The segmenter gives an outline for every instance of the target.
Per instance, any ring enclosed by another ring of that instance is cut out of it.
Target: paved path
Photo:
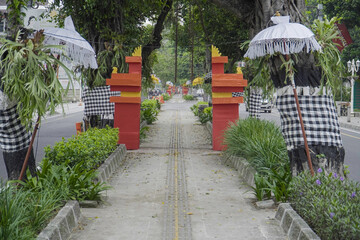
[[[71,240],[116,240],[121,239],[132,240],[147,239],[152,240],[195,239],[202,240],[206,239],[237,240],[287,239],[275,218],[276,209],[259,210],[254,207],[254,198],[250,188],[242,183],[234,169],[228,167],[222,164],[220,153],[211,150],[211,137],[204,127],[198,123],[189,108],[193,103],[184,102],[178,95],[163,105],[159,118],[150,128],[147,138],[142,142],[139,150],[129,151],[124,164],[111,180],[112,189],[107,191],[107,200],[101,207],[92,209],[81,209],[83,218],[79,227],[71,236]]]

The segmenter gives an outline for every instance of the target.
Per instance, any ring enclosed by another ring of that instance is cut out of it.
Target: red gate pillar
[[[216,47],[212,46],[212,92],[213,114],[213,134],[212,138],[213,146],[213,150],[221,151],[226,147],[223,143],[223,134],[230,122],[235,122],[239,117],[238,104],[243,102],[243,91],[245,86],[247,86],[247,80],[244,80],[242,74],[224,74],[224,64],[228,62],[228,56],[221,56],[221,55]]]
[[[106,84],[110,86],[110,91],[121,91],[120,96],[114,96],[110,97],[110,102],[115,102],[114,123],[114,127],[119,129],[119,144],[125,144],[127,149],[139,149],[140,143],[140,117],[141,95],[141,67],[142,69],[141,47],[138,47],[131,56],[126,56],[125,62],[129,64],[129,73],[112,73],[111,78],[106,80]]]

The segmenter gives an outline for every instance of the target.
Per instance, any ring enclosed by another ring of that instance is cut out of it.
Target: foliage
[[[309,225],[317,234],[322,240],[330,239],[334,240],[347,239],[359,239],[360,233],[360,187],[359,183],[340,177],[333,173],[325,174],[322,169],[318,169],[317,174],[313,177],[307,172],[303,172],[292,180],[290,191],[290,202],[292,206],[297,212]]]
[[[43,34],[38,31],[33,39],[21,40],[19,31],[15,41],[0,39],[2,45],[0,49],[0,71],[2,72],[1,83],[4,93],[11,99],[19,103],[17,106],[17,113],[19,114],[21,121],[25,126],[29,126],[36,112],[40,117],[44,116],[47,112],[54,113],[57,105],[62,104],[62,97],[64,90],[60,82],[57,77],[57,68],[62,66],[71,81],[72,72],[65,66],[56,58],[50,54],[50,49],[59,46],[47,46],[43,45]]]
[[[253,188],[254,193],[258,200],[261,200],[269,197],[269,190],[274,196],[276,201],[285,201],[288,196],[288,187],[291,180],[291,174],[286,147],[283,137],[279,128],[273,123],[268,121],[255,119],[256,118],[250,118],[246,119],[241,119],[229,126],[224,134],[224,144],[227,145],[226,154],[245,158],[258,173],[258,174],[255,178],[255,188]]]
[[[166,93],[164,93],[162,94],[164,101],[166,101],[170,100],[172,96]]]
[[[208,105],[208,103],[203,101],[200,101],[194,104],[194,105],[190,107],[190,110],[195,114],[193,115],[198,116],[199,110],[199,105]]]
[[[204,108],[203,112],[199,112],[198,116],[199,118],[200,123],[204,124],[205,123],[209,121],[210,122],[212,122],[212,107],[206,107],[208,108]]]
[[[289,164],[285,164],[283,168],[279,169],[271,168],[271,169],[264,167],[258,172],[268,180],[264,182],[268,185],[267,186],[266,189],[272,193],[276,202],[284,202],[288,200],[289,196],[289,187],[292,179],[292,175]]]
[[[145,120],[147,124],[151,124],[157,120],[157,117],[160,111],[160,105],[159,101],[154,99],[152,100],[146,99],[148,100],[144,100],[141,104],[141,109],[140,116],[141,122]]]
[[[8,11],[7,21],[8,25],[7,29],[10,39],[14,39],[16,38],[16,34],[24,24],[23,19],[26,15],[23,9],[27,9],[27,5],[28,1],[24,0],[6,0],[6,4]]]
[[[76,200],[80,201],[87,200],[100,200],[100,193],[109,188],[104,183],[96,182],[97,174],[94,169],[88,169],[86,165],[83,161],[78,162],[74,165],[69,164],[70,161],[66,161],[55,166],[49,159],[44,158],[41,164],[41,171],[38,172],[38,176],[33,177],[27,173],[28,181],[24,182],[20,182],[24,188],[30,190],[39,194],[43,194],[45,192],[52,192],[55,194],[60,196],[60,199],[64,201],[69,200]]]
[[[321,83],[327,85],[331,89],[333,93],[337,93],[342,85],[341,77],[345,76],[346,71],[344,66],[341,61],[340,53],[336,45],[333,41],[339,38],[337,29],[335,24],[339,19],[335,17],[329,20],[325,16],[324,21],[315,20],[312,26],[312,30],[314,33],[318,42],[322,48],[322,52],[318,52],[314,53],[318,64],[322,70],[322,76]]]
[[[6,186],[1,183],[0,200],[0,239],[8,240],[23,239],[35,239],[35,231],[28,227],[31,222],[30,217],[27,212],[28,206],[28,201],[31,200],[30,196],[30,192],[26,191],[17,190],[15,186]]]
[[[324,6],[324,13],[330,17],[336,17],[341,18],[341,23],[344,23],[348,29],[351,37],[353,41],[353,43],[346,47],[342,53],[342,60],[345,65],[348,60],[355,59],[359,57],[360,53],[360,37],[359,39],[360,31],[360,27],[359,23],[360,19],[360,0],[348,0],[344,1],[330,0],[322,0],[321,2]]]
[[[125,62],[125,55],[127,55],[122,45],[116,43],[112,46],[105,42],[105,49],[97,54],[98,69],[86,68],[82,67],[81,69],[82,73],[82,77],[85,81],[86,85],[91,88],[99,86],[103,86],[106,85],[106,78],[111,78],[111,74],[113,70],[113,67],[116,67],[118,73],[122,73],[127,71],[127,65]]]
[[[259,173],[255,173],[254,178],[255,187],[251,187],[255,196],[258,201],[262,201],[266,199],[270,199],[271,197],[271,192],[269,188],[270,182],[269,184],[268,178],[269,178],[268,176],[260,175]]]
[[[150,128],[147,126],[145,126],[141,128],[140,131],[140,140],[145,139],[147,137],[146,133],[148,132]]]
[[[235,123],[231,124],[224,133],[224,142],[228,147],[226,152],[231,155],[240,156],[246,158],[255,169],[260,170],[264,167],[271,169],[277,169],[284,168],[285,165],[289,163],[287,154],[286,145],[280,130],[273,122],[251,118],[240,119]]]
[[[183,99],[187,101],[191,101],[195,100],[195,97],[193,95],[187,94],[188,95],[183,95]]]
[[[8,186],[1,185],[0,196],[0,239],[35,239],[38,232],[42,230],[56,213],[59,208],[68,200],[100,200],[100,192],[110,188],[103,183],[96,182],[97,175],[95,171],[95,165],[91,167],[83,160],[77,161],[76,153],[67,153],[68,149],[66,145],[58,145],[53,149],[57,149],[57,156],[53,150],[51,155],[58,159],[51,159],[48,154],[40,164],[41,170],[37,172],[37,176],[32,176],[28,170],[27,175],[27,181],[10,181]],[[98,142],[102,144],[96,148],[101,152],[104,152],[101,146],[109,151],[113,151],[116,146],[118,133],[118,129],[103,129],[99,130],[91,129],[72,139],[86,142],[91,147],[91,142]],[[92,152],[92,157],[98,157],[108,155],[108,154]],[[63,161],[59,161],[59,156],[63,157]],[[70,146],[76,147],[74,143]],[[10,185],[17,182],[17,185]],[[64,157],[67,154],[68,158]]]
[[[45,156],[44,160],[48,161],[52,164],[56,165],[60,165],[66,162],[70,168],[71,168],[77,165],[81,162],[83,165],[83,169],[89,170],[92,169],[96,169],[116,148],[118,140],[118,129],[114,129],[109,127],[102,129],[92,128],[78,135],[56,143],[52,148],[49,146],[45,147]]]
[[[127,53],[139,46],[145,46],[142,51],[143,63],[143,86],[151,85],[150,70],[154,60],[154,56],[150,53],[160,45],[162,27],[163,23],[161,17],[166,18],[169,9],[168,5],[173,1],[164,0],[126,1],[79,0],[54,0],[50,10],[56,10],[60,13],[55,17],[60,26],[63,24],[65,17],[71,15],[77,30],[84,38],[88,40],[95,50],[98,55],[108,54],[102,50],[107,50],[108,46],[115,48],[121,46],[121,51]],[[86,81],[89,80],[89,87],[95,81],[97,84],[103,80],[100,76],[104,77],[102,74],[113,67],[108,65],[105,70],[100,68],[100,74],[95,70],[90,70],[86,71]],[[158,28],[144,24],[147,20],[158,23],[159,19],[159,24]],[[116,61],[123,61],[123,58],[117,58]],[[99,61],[100,65],[103,62]]]
[[[204,93],[208,94],[210,97],[212,94],[212,88],[211,84],[207,83],[203,84],[203,87]]]
[[[208,107],[208,103],[206,102],[200,101],[190,107],[190,110],[195,114],[193,115],[197,116],[201,124],[203,124],[209,121],[212,122],[212,107]],[[203,105],[203,106],[200,110],[199,106],[202,105]],[[206,107],[204,108],[204,104]]]

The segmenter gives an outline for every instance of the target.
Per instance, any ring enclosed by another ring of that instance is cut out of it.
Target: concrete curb
[[[50,221],[46,228],[38,235],[37,240],[64,240],[69,239],[71,233],[74,228],[77,227],[79,221],[81,217],[80,206],[77,201],[68,201],[65,206],[61,209],[54,219]],[[114,173],[123,160],[126,154],[126,148],[124,144],[120,144],[117,148],[105,161],[98,169],[98,177],[97,181],[102,183],[108,180],[110,176]]]
[[[143,127],[147,126],[147,125],[146,121],[142,121],[140,124],[140,131]]]
[[[360,131],[360,125],[351,124],[351,123],[340,122],[340,127],[345,128],[351,129],[354,130]]]
[[[77,225],[81,215],[79,203],[76,201],[68,201],[66,205],[60,210],[56,216],[38,236],[37,240],[58,240],[68,239],[72,231]]]
[[[238,171],[239,175],[239,177],[243,179],[245,182],[247,184],[252,187],[255,187],[255,183],[254,176],[256,172],[256,170],[248,163],[246,159],[240,157],[229,155],[224,154],[224,163],[229,163]]]
[[[206,122],[205,126],[206,128],[209,132],[212,137],[212,123],[210,122]]]
[[[321,240],[302,218],[295,212],[289,203],[283,203],[278,206],[275,218],[280,222],[280,226],[288,236],[289,240]],[[255,187],[255,183],[254,176],[256,172],[254,168],[250,166],[246,159],[240,157],[232,156],[228,156],[224,155],[226,163],[230,162],[233,166],[239,173],[239,175],[250,187]]]
[[[289,203],[283,203],[278,206],[275,218],[279,221],[281,227],[287,235],[290,240],[321,240],[302,218],[295,212]],[[245,183],[252,187],[255,187],[255,182],[254,177],[256,170],[249,164],[245,158],[243,158],[231,155],[223,154],[223,163],[229,164],[235,168],[239,172],[239,177],[243,179]],[[210,134],[212,134],[212,123],[206,123],[206,127]]]
[[[116,170],[124,158],[126,154],[126,148],[124,144],[120,144],[117,148],[105,161],[98,169],[97,172],[98,172],[98,176],[97,181],[103,183],[101,182],[106,182],[109,178]]]
[[[283,229],[289,238],[291,240],[321,240],[313,231],[308,225],[293,209],[289,203],[283,203],[278,206],[278,209],[275,217],[280,223],[280,225]]]

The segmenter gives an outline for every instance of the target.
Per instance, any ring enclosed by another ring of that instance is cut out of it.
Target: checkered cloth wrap
[[[30,143],[32,134],[22,125],[18,114],[16,110],[17,106],[16,105],[8,109],[0,111],[0,147],[3,151],[10,152],[18,151],[28,147]]]
[[[249,116],[252,117],[260,118],[260,114],[259,114],[261,106],[261,102],[262,98],[261,94],[251,93],[250,95],[249,112]]]
[[[318,145],[327,146],[335,146],[342,147],[342,141],[340,133],[340,128],[338,119],[332,96],[308,96],[298,96],[306,135],[309,146],[313,145],[314,146]],[[296,106],[294,95],[284,95],[282,96],[278,96],[276,104],[279,111],[280,112],[282,133],[286,142],[288,151],[300,146],[304,146],[303,136]]]
[[[85,116],[96,115],[101,115],[114,114],[114,103],[110,103],[110,96],[120,96],[120,92],[118,91],[110,91],[110,86],[104,86],[100,87],[97,87],[92,89],[88,88],[85,88],[82,97],[85,105],[84,114]]]
[[[232,97],[243,97],[244,93],[243,95],[243,92],[232,92]]]

